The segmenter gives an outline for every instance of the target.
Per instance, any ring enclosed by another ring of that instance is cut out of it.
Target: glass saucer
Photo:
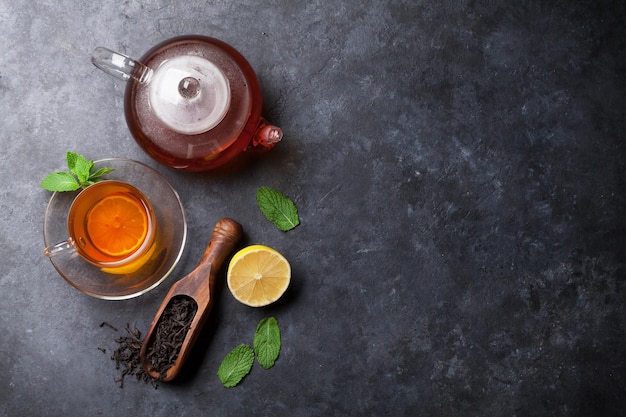
[[[95,168],[107,167],[116,168],[113,172],[105,176],[106,179],[113,179],[126,182],[141,190],[152,204],[156,214],[157,234],[156,238],[157,255],[136,272],[122,275],[106,273],[83,259],[77,253],[60,254],[49,258],[57,271],[68,283],[87,295],[102,299],[119,300],[132,298],[143,294],[157,286],[169,276],[182,256],[187,236],[187,226],[183,207],[177,193],[163,176],[151,167],[129,159],[112,158],[95,161]],[[44,247],[68,240],[67,217],[71,204],[78,192],[58,192],[53,194],[46,209],[44,221]]]

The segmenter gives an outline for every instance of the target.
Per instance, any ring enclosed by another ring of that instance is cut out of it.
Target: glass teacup
[[[149,201],[139,189],[127,183],[114,180],[105,180],[89,186],[80,192],[73,201],[68,214],[67,223],[69,239],[48,247],[44,250],[44,254],[49,257],[68,252],[75,252],[88,262],[101,268],[104,272],[116,274],[133,273],[150,259],[155,250],[156,220],[154,211]]]

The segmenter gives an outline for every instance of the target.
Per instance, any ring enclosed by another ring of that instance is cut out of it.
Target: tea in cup
[[[135,187],[124,182],[113,180],[106,180],[89,186],[80,192],[71,205],[67,220],[69,238],[44,250],[45,255],[52,256],[68,251],[74,251],[91,264],[99,267],[105,272],[121,274],[132,273],[148,261],[154,251],[156,231],[156,223],[154,211],[150,203],[143,193]]]

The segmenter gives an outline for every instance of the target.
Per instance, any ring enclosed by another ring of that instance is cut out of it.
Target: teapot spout
[[[247,148],[259,152],[266,152],[273,148],[276,144],[282,140],[283,134],[282,129],[276,126],[270,124],[263,118],[261,118],[260,123],[255,132],[249,147]]]
[[[139,62],[119,53],[115,52],[103,47],[97,47],[92,54],[91,60],[94,65],[106,73],[122,80],[127,81],[131,78],[141,83],[148,83],[152,75],[153,71],[149,68]]]

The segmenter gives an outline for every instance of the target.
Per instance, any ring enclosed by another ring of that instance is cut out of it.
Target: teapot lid
[[[182,55],[163,62],[158,68],[154,69],[149,86],[149,98],[150,106],[155,115],[169,128],[181,134],[191,135],[204,133],[219,124],[226,114],[230,105],[231,93],[228,80],[222,71],[212,62],[200,56],[192,55]]]

